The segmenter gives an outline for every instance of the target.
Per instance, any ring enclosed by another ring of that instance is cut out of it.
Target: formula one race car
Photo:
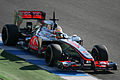
[[[57,28],[61,29],[57,23],[55,21],[59,19],[55,19],[55,12],[53,12],[53,19],[46,20],[46,13],[41,11],[31,11],[19,10],[15,15],[15,24],[7,24],[3,27],[2,34],[2,40],[5,46],[6,45],[14,46],[15,45],[20,46],[27,50],[33,51],[35,52],[34,54],[44,55],[45,57],[46,64],[49,66],[55,66],[63,70],[76,70],[85,69],[86,66],[93,70],[117,70],[117,64],[113,62],[108,61],[108,53],[107,48],[103,45],[95,45],[92,50],[93,51],[87,51],[83,46],[83,40],[78,36],[77,35],[69,36],[65,33],[62,32],[62,30],[57,31]],[[25,27],[21,27],[20,25],[23,21],[24,20],[30,20],[27,22]],[[33,26],[33,20],[37,20],[37,24]],[[50,29],[47,28],[42,26],[46,26],[49,24],[51,25]]]

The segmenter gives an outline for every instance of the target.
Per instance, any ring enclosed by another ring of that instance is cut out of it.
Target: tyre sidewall
[[[18,27],[16,25],[12,24],[6,24],[3,28],[2,32],[2,40],[5,45],[12,45],[10,46],[15,45],[16,45],[18,41],[19,35]],[[3,37],[5,37],[6,34],[6,38],[4,38]],[[4,33],[4,31],[5,31],[5,32]]]

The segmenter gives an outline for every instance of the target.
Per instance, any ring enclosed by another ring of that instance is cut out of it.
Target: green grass
[[[7,53],[7,52],[0,49],[0,80],[2,79],[5,80],[64,80],[58,76],[55,75],[55,74],[47,72],[48,71],[43,70],[35,65],[34,65],[23,60],[22,59],[10,54],[11,53]]]

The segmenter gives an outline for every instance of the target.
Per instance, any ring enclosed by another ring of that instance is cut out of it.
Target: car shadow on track
[[[98,74],[104,74],[102,75],[107,74],[114,74],[114,72],[108,71],[99,71],[87,70],[82,70],[89,74],[95,75],[93,74],[97,75]]]
[[[21,70],[43,70],[43,69],[33,64],[32,65],[26,66],[19,68]]]
[[[0,53],[0,55],[4,57],[5,58],[0,59],[2,60],[6,60],[15,61],[19,61],[24,60],[14,55],[9,53],[4,50]]]
[[[14,61],[14,62],[19,64],[26,63],[24,59],[18,57],[3,50],[0,54],[3,58],[0,58],[0,60],[5,60]],[[33,64],[29,64],[31,65],[21,67],[21,68],[18,69],[22,70],[43,70],[43,69]]]

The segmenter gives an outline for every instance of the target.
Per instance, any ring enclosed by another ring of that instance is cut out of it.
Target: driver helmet
[[[63,32],[61,26],[57,25],[56,29],[54,29],[58,32],[64,33]]]
[[[44,20],[43,22],[43,26],[45,26],[49,29],[52,29],[54,26],[54,22],[50,20]]]

